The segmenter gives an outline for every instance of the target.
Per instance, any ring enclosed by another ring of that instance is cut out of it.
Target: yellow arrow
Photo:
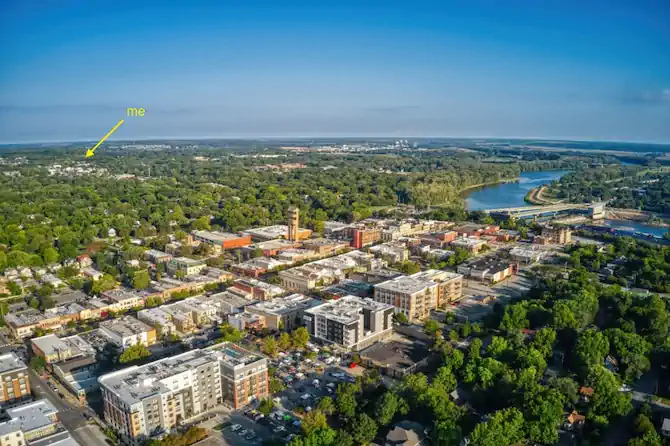
[[[124,120],[122,119],[104,136],[102,138],[93,148],[88,149],[85,156],[89,157],[93,156],[96,149],[111,135],[124,123]]]

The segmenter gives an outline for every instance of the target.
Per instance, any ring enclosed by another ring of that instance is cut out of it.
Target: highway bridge
[[[492,209],[485,210],[485,212],[497,218],[505,220],[508,219],[531,219],[547,217],[553,217],[558,215],[571,214],[584,214],[596,219],[604,217],[605,203],[587,204],[575,204],[565,203],[563,204],[541,206],[531,206],[515,207]]]

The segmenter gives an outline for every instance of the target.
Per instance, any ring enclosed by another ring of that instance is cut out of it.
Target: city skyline
[[[253,4],[203,2],[191,9],[169,2],[147,2],[141,6],[122,2],[114,8],[77,1],[44,4],[32,9],[28,2],[1,1],[3,34],[14,43],[0,49],[6,68],[0,74],[0,143],[87,141],[102,137],[123,116],[127,107],[145,107],[147,116],[130,119],[110,140],[237,138],[396,137],[513,138],[624,141],[670,143],[670,7],[664,1],[636,2],[549,2],[540,6],[528,1],[517,1],[502,7],[486,0],[466,6],[453,2],[384,3],[384,8],[341,1],[331,7],[293,1],[278,7],[267,1]]]

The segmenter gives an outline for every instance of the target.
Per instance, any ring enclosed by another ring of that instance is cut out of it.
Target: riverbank
[[[531,189],[528,193],[524,198],[525,202],[534,205],[553,205],[562,203],[565,200],[555,200],[543,197],[547,190],[549,186],[543,185],[536,188]]]
[[[510,183],[514,183],[519,181],[521,177],[515,177],[517,178],[506,179],[490,182],[480,183],[468,186],[464,188],[460,189],[458,193],[461,195],[464,193],[474,189]]]

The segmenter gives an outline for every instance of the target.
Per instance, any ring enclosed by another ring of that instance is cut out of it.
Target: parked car
[[[242,425],[240,424],[233,424],[231,427],[231,431],[236,432],[242,428]]]

